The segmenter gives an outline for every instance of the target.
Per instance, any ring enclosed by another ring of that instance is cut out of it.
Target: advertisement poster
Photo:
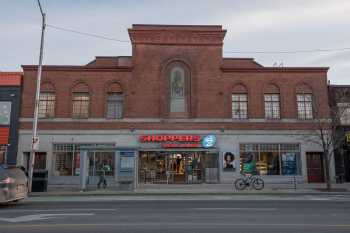
[[[282,154],[282,174],[285,175],[295,175],[296,173],[296,157],[295,153],[286,153]]]
[[[236,169],[235,161],[235,157],[233,153],[234,152],[225,152],[223,156],[223,170],[225,171],[229,171],[234,172]]]

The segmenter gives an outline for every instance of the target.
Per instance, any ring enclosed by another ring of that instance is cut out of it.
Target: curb
[[[46,197],[79,196],[83,197],[110,196],[211,196],[209,195],[218,196],[243,196],[241,195],[257,196],[261,195],[266,196],[290,196],[315,195],[321,196],[334,195],[345,195],[350,196],[350,191],[344,192],[287,192],[260,192],[262,193],[256,192],[243,192],[221,193],[219,192],[215,193],[211,192],[195,193],[186,192],[180,193],[152,193],[130,192],[114,192],[98,193],[80,192],[52,193],[32,193],[28,194],[28,197]]]

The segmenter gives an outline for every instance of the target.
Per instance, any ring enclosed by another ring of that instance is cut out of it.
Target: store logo
[[[213,147],[216,143],[216,136],[214,135],[206,135],[208,136],[204,136],[202,140],[202,146],[205,148]]]

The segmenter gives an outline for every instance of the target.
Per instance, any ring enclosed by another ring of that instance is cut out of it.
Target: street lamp
[[[42,18],[42,22],[41,41],[40,45],[39,64],[37,73],[35,102],[34,111],[33,127],[32,142],[32,151],[30,155],[29,167],[28,178],[28,189],[30,193],[32,190],[33,171],[35,162],[35,152],[38,151],[39,147],[39,138],[37,134],[38,114],[39,109],[40,87],[41,81],[42,67],[43,51],[44,41],[44,37],[46,25],[46,15],[43,11],[40,1],[41,0],[37,0],[38,4],[41,14]]]

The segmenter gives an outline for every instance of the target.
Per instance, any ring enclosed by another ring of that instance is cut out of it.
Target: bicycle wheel
[[[263,179],[259,178],[257,178],[253,181],[253,185],[254,189],[258,190],[262,190],[264,187],[264,183]]]
[[[241,178],[237,179],[236,179],[234,183],[236,189],[239,190],[244,190],[246,187],[245,181]]]

